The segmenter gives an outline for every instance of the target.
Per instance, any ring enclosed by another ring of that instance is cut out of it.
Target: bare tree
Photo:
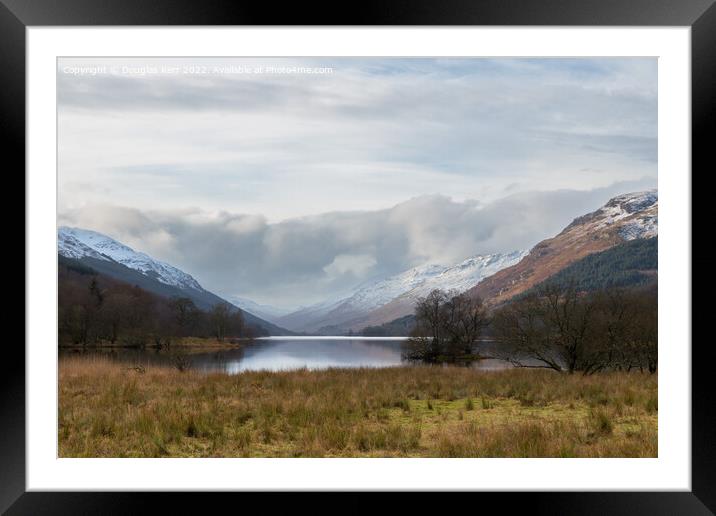
[[[629,348],[634,359],[635,365],[641,370],[647,369],[651,374],[657,372],[658,362],[658,298],[656,288],[635,292],[632,301],[636,308],[629,334]]]
[[[537,294],[531,294],[504,307],[496,313],[493,319],[493,327],[495,339],[501,347],[497,355],[519,367],[531,367],[546,368],[563,371],[563,361],[557,348],[553,346],[550,337],[550,333],[546,320],[545,308]]]
[[[436,361],[440,355],[444,336],[444,305],[447,301],[447,295],[442,291],[437,289],[432,291],[424,298],[418,300],[415,307],[416,325],[411,333],[411,337],[404,347],[404,356],[409,359],[430,362]]]
[[[437,343],[441,343],[445,336],[444,332],[445,320],[444,307],[448,300],[447,293],[437,289],[432,291],[424,298],[417,300],[415,311],[416,319],[419,321],[420,331],[427,334]]]
[[[169,346],[175,337],[215,337],[222,340],[228,337],[244,337],[252,335],[256,330],[245,322],[243,313],[225,302],[206,312],[199,309],[191,299],[184,297],[168,299],[149,292],[137,286],[100,275],[88,268],[73,268],[60,264],[58,272],[58,338],[60,345],[92,345],[103,342],[130,347],[142,347],[150,343],[161,348]]]
[[[657,298],[655,289],[645,288],[627,290],[618,288],[595,292],[592,296],[594,302],[593,353],[601,353],[601,369],[609,368],[628,371],[636,368],[642,371],[646,369],[652,373],[656,371],[658,361],[657,352]]]
[[[448,345],[453,354],[460,353],[470,355],[474,353],[474,347],[480,336],[489,323],[486,310],[480,298],[471,297],[466,294],[452,296],[445,304],[443,310],[445,320],[444,331],[448,336]]]
[[[578,371],[584,374],[590,374],[607,369],[646,369],[655,373],[657,365],[657,322],[656,295],[646,291],[604,290],[588,294],[577,292],[573,287],[551,284],[512,302],[496,312],[493,323],[495,338],[502,348],[500,356],[521,367],[543,367],[571,373]]]
[[[240,310],[236,310],[235,312],[231,314],[229,324],[229,329],[231,336],[236,337],[242,337],[247,334],[246,327],[243,315]]]
[[[176,326],[176,332],[180,335],[185,336],[190,335],[197,330],[197,326],[200,316],[200,311],[196,306],[193,300],[187,297],[173,298],[170,304],[173,315],[174,321],[173,321]]]
[[[576,289],[570,285],[563,287],[551,285],[541,289],[540,293],[546,304],[547,324],[550,331],[550,338],[556,346],[568,372],[572,373],[579,370],[588,373],[600,368],[600,353],[596,352],[592,344],[590,331],[593,317],[593,304],[589,298],[580,296]]]
[[[408,359],[419,360],[427,362],[465,360],[474,359],[474,346],[488,322],[487,314],[481,300],[453,292],[449,293],[437,289],[417,301],[415,310],[416,324],[410,339],[406,345],[404,354]]]
[[[629,347],[630,335],[636,313],[636,309],[630,296],[622,289],[611,289],[598,292],[594,294],[595,315],[594,320],[595,346],[602,354],[601,368],[628,369],[632,366],[633,357]]]
[[[508,359],[514,364],[521,367],[544,367],[570,373],[581,371],[586,374],[594,372],[602,368],[602,355],[596,352],[593,343],[591,329],[594,311],[592,302],[586,298],[581,297],[574,287],[552,284],[544,287],[520,300],[514,302],[495,316],[495,338],[503,347],[503,354],[508,353]],[[528,361],[537,362],[539,365],[527,365]]]
[[[107,338],[113,344],[119,340],[120,336],[128,326],[127,319],[127,315],[130,309],[132,302],[132,298],[129,292],[119,291],[109,293],[103,306],[103,319]]]
[[[231,313],[229,305],[225,303],[216,303],[211,310],[209,316],[213,334],[219,341],[223,341],[226,336],[230,320]]]

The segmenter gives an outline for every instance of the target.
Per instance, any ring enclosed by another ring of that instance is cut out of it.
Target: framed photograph
[[[279,12],[221,2],[209,7],[186,2],[88,4],[1,0],[3,134],[26,177],[25,348],[7,346],[9,368],[4,378],[1,506],[9,514],[101,512],[134,514],[154,491],[469,491],[500,500],[507,495],[539,513],[612,514],[711,514],[715,506],[714,404],[706,380],[713,353],[708,345],[692,346],[692,224],[707,217],[692,217],[692,168],[705,168],[714,121],[713,83],[716,13],[711,1],[640,1],[621,6],[588,1],[463,2],[367,5],[352,17],[316,7]]]

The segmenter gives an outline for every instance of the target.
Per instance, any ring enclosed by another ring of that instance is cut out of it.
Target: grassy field
[[[234,375],[181,372],[171,368],[147,368],[144,373],[101,358],[70,357],[59,360],[59,457],[615,457],[657,457],[657,376],[635,373],[606,373],[588,377],[563,375],[545,370],[512,370],[488,372],[460,368],[418,367],[379,369],[338,369],[322,371],[252,372]]]

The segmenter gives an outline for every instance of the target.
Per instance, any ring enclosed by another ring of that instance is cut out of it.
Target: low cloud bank
[[[587,191],[564,190],[515,194],[487,204],[472,200],[457,202],[447,196],[435,195],[416,197],[388,209],[373,211],[334,212],[270,223],[260,215],[204,212],[200,210],[156,211],[105,205],[89,205],[60,214],[60,223],[100,231],[133,247],[179,267],[196,277],[204,287],[226,297],[241,296],[263,303],[285,306],[306,305],[347,292],[362,282],[384,277],[424,263],[455,263],[469,256],[529,248],[541,240],[557,233],[574,218],[597,208],[614,195],[655,187],[654,180],[645,179]]]

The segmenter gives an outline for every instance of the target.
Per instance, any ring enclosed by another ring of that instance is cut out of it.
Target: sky
[[[657,60],[652,58],[497,59],[476,58],[239,58],[147,59],[58,59],[58,223],[97,230],[189,272],[206,288],[228,298],[238,296],[277,306],[294,307],[348,294],[355,286],[427,263],[453,264],[473,255],[526,249],[559,231],[575,217],[595,209],[616,194],[657,187]]]

